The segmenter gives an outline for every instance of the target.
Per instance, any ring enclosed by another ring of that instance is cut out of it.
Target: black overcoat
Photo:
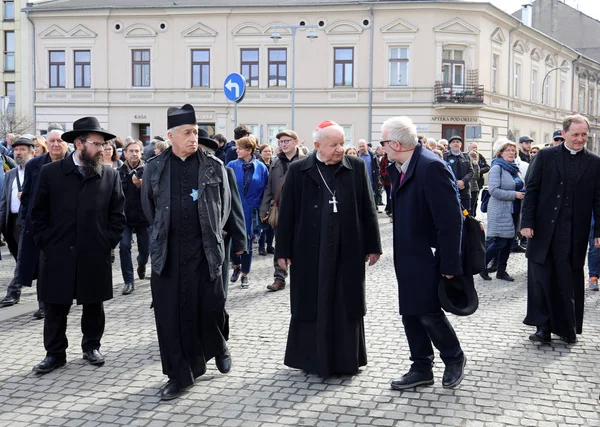
[[[401,315],[419,315],[438,312],[440,308],[438,289],[442,274],[451,275],[462,275],[461,246],[462,224],[463,218],[452,175],[442,160],[419,143],[410,159],[407,171],[400,185],[400,172],[393,163],[387,169],[392,181],[394,263],[398,282],[399,300],[399,311]]]
[[[291,307],[292,316],[299,320],[315,321],[317,313],[317,300],[319,281],[319,263],[328,261],[319,259],[320,233],[326,230],[320,230],[323,209],[332,209],[332,205],[322,206],[322,192],[327,190],[316,168],[316,152],[308,157],[290,164],[281,196],[278,225],[276,231],[276,243],[275,257],[291,259],[290,279]],[[347,314],[353,319],[366,315],[365,289],[365,256],[369,254],[382,253],[378,221],[372,194],[372,190],[364,161],[357,157],[344,156],[335,180],[335,190],[338,202],[338,212],[341,222],[341,240],[340,269],[338,273],[345,288]]]
[[[521,229],[530,228],[534,230],[534,237],[528,240],[526,256],[529,260],[543,265],[548,255],[559,214],[560,204],[564,199],[565,187],[563,179],[565,173],[563,156],[567,155],[562,145],[541,149],[528,169],[526,185],[526,194],[523,202],[521,224]],[[595,212],[595,224],[594,237],[600,237],[600,157],[584,148],[583,155],[576,180],[574,195],[573,226],[571,264],[572,269],[583,268],[587,252],[592,212]]]
[[[21,285],[26,286],[31,286],[33,279],[37,278],[38,263],[39,257],[39,250],[35,244],[33,238],[31,218],[31,212],[37,188],[38,179],[42,166],[51,162],[50,154],[46,154],[32,159],[26,165],[21,197],[21,203],[19,211],[19,221],[22,227],[22,232],[19,244],[19,261],[17,262],[18,276]]]
[[[39,280],[40,300],[50,303],[69,304],[76,298],[78,304],[97,303],[111,299],[113,295],[112,286],[112,268],[110,252],[119,242],[125,226],[124,205],[125,201],[118,172],[106,165],[100,175],[94,174],[85,178],[79,173],[71,155],[64,159],[47,165],[41,169],[37,191],[32,210],[32,221],[34,241],[41,251]]]

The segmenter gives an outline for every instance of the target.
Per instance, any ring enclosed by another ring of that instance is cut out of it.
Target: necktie
[[[400,176],[400,183],[401,185],[405,176],[404,172],[402,172]]]

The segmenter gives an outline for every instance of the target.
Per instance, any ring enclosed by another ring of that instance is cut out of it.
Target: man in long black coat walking
[[[47,353],[46,358],[33,368],[34,372],[44,374],[64,365],[66,361],[66,349],[68,344],[66,336],[67,316],[74,299],[83,306],[81,322],[83,358],[93,365],[102,365],[105,361],[99,350],[105,324],[103,302],[112,298],[112,269],[109,252],[119,243],[125,224],[124,206],[125,201],[118,172],[102,164],[102,151],[106,141],[116,137],[102,130],[97,119],[93,117],[85,117],[74,122],[73,131],[63,133],[63,141],[74,143],[76,151],[65,159],[45,165],[40,172],[39,183],[32,210],[33,238],[41,252],[39,280],[40,299],[45,302],[44,343]]]
[[[223,281],[223,265],[225,258],[224,232],[231,240],[232,251],[240,254],[246,250],[245,223],[239,193],[231,188],[226,168],[218,158],[198,149],[198,129],[194,108],[187,104],[180,108],[170,108],[167,115],[168,135],[173,146],[149,161],[145,169],[142,185],[142,208],[152,226],[150,245],[152,264],[151,286],[163,372],[169,379],[159,395],[163,401],[176,398],[200,376],[206,372],[206,361],[214,358],[219,372],[228,373],[231,368],[231,359],[226,343],[229,336],[229,323],[225,305],[226,296]],[[207,141],[204,145],[209,146],[215,142]]]
[[[594,243],[596,247],[600,247],[600,157],[585,149],[590,125],[587,119],[579,114],[564,118],[562,134],[565,140],[564,144],[543,149],[538,152],[528,171],[527,189],[523,204],[521,224],[521,234],[528,239],[527,249],[528,267],[528,294],[527,313],[524,323],[536,327],[537,331],[528,338],[534,342],[549,343],[553,332],[569,345],[577,342],[577,334],[582,334],[585,280],[583,271],[587,250],[592,211],[595,217]]]
[[[344,131],[336,122],[326,121],[321,123],[314,134],[315,152],[306,158],[290,164],[282,192],[276,238],[275,256],[280,267],[286,270],[291,263],[290,277],[291,319],[284,362],[287,366],[317,373],[323,378],[335,374],[355,374],[360,367],[367,364],[364,324],[366,309],[365,286],[365,261],[374,266],[382,253],[377,216],[372,191],[365,164],[361,159],[344,155]]]

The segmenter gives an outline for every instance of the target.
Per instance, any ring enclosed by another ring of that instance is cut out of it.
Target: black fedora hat
[[[203,146],[212,150],[217,150],[219,146],[217,141],[211,138],[209,134],[205,129],[199,128],[198,131],[198,143]]]
[[[110,140],[116,137],[116,136],[105,131],[101,127],[97,118],[93,117],[85,117],[75,121],[73,125],[73,130],[62,134],[62,140],[68,142],[72,144],[79,135],[91,132],[97,133],[102,135],[105,141]]]
[[[474,282],[472,276],[454,276],[451,280],[443,276],[438,288],[438,295],[442,308],[446,311],[459,316],[467,316],[472,314],[478,309],[478,296],[474,286]]]

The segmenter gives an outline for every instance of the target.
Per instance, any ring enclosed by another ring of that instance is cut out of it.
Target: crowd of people
[[[528,306],[524,323],[537,327],[529,340],[548,344],[553,333],[569,344],[575,344],[583,322],[583,267],[589,240],[590,289],[596,289],[600,267],[600,158],[585,148],[589,123],[579,114],[565,118],[562,129],[554,133],[554,146],[535,150],[531,137],[521,137],[518,144],[503,137],[494,143],[491,166],[473,142],[466,151],[460,135],[438,141],[418,135],[410,117],[393,117],[382,123],[380,144],[375,150],[362,138],[355,147],[346,147],[343,128],[329,119],[318,124],[313,134],[314,150],[310,152],[293,129],[277,133],[277,146],[261,145],[246,126],[235,127],[233,141],[198,128],[194,108],[188,104],[167,110],[167,138],[155,137],[146,145],[129,137],[123,140],[103,129],[95,117],[80,118],[67,133],[59,126],[51,126],[45,138],[31,135],[7,135],[6,146],[0,146],[3,165],[0,204],[0,229],[17,266],[0,307],[19,303],[22,286],[31,286],[36,277],[39,308],[33,316],[44,320],[45,358],[32,369],[41,375],[66,365],[67,317],[74,300],[83,307],[81,321],[83,359],[95,366],[105,364],[100,348],[105,325],[103,302],[113,298],[112,265],[118,245],[124,296],[135,291],[132,243],[137,242],[137,278],[144,279],[151,260],[150,284],[163,373],[169,378],[159,395],[164,401],[177,398],[206,372],[208,360],[214,359],[217,369],[226,375],[233,367],[228,345],[230,319],[225,307],[230,283],[240,282],[240,289],[249,289],[255,241],[259,256],[273,255],[273,282],[266,285],[269,291],[280,291],[290,284],[291,315],[284,364],[320,375],[353,374],[367,364],[364,318],[366,311],[366,265],[375,266],[382,253],[378,214],[380,206],[393,224],[393,256],[402,320],[412,363],[407,373],[391,382],[391,389],[402,390],[433,384],[434,345],[445,365],[442,386],[453,389],[462,382],[467,358],[443,308],[439,288],[473,281],[465,258],[463,217],[477,214],[479,202],[487,215],[487,251],[482,278],[488,281],[493,267],[499,280],[513,281],[506,268],[512,247],[528,253]]]

